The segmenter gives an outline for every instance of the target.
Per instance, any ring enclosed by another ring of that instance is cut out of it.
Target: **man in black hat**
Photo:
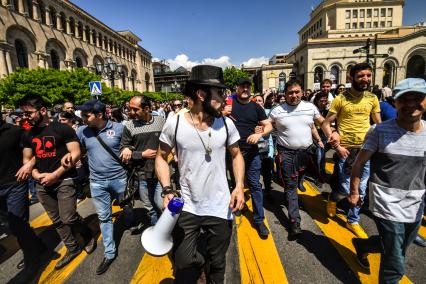
[[[181,193],[185,204],[173,232],[174,245],[173,256],[176,269],[175,278],[176,283],[196,283],[206,262],[203,255],[197,251],[197,241],[202,229],[205,233],[207,242],[206,247],[209,274],[207,278],[209,283],[223,283],[226,261],[225,257],[232,232],[232,212],[242,208],[244,201],[243,188],[244,162],[238,146],[239,135],[237,129],[230,119],[221,116],[221,109],[224,102],[224,91],[225,87],[222,68],[206,65],[200,65],[194,67],[186,86],[185,94],[193,100],[193,105],[188,113],[175,116],[167,120],[160,138],[160,143],[155,166],[158,177],[163,188],[164,206],[178,193],[171,188],[169,168],[167,162],[167,158],[174,146],[179,165]],[[226,176],[225,155],[226,149],[231,153],[236,181],[236,188],[230,194]]]
[[[263,197],[262,186],[260,182],[261,164],[257,143],[261,137],[267,136],[272,130],[272,126],[268,119],[263,108],[251,100],[251,81],[247,78],[239,78],[237,82],[236,98],[233,102],[230,117],[234,122],[240,135],[239,146],[243,155],[245,163],[246,182],[250,190],[253,202],[254,212],[253,218],[255,226],[261,238],[265,238],[269,235],[269,231],[264,222]],[[263,127],[263,133],[255,133],[255,128],[259,125]]]

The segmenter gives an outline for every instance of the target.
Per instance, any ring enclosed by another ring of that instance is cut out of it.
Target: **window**
[[[392,17],[393,15],[393,8],[388,8],[387,15],[388,17]]]
[[[371,28],[371,22],[367,22],[366,24],[366,28]]]
[[[75,60],[77,69],[78,68],[83,68],[83,64],[81,59],[80,57],[76,57]]]
[[[350,29],[350,23],[346,23],[345,25],[345,29]]]
[[[350,10],[346,10],[346,19],[349,19],[351,16],[351,11]]]
[[[323,81],[323,78],[324,72],[322,67],[319,66],[314,69],[314,81],[315,83],[319,83]]]
[[[392,21],[388,21],[387,24],[388,27],[392,27]]]
[[[330,70],[330,80],[331,80],[333,84],[339,84],[340,82],[340,68],[338,66],[334,65],[333,65]]]
[[[384,8],[382,8],[380,13],[381,17],[386,17],[386,9]]]
[[[358,18],[358,10],[353,10],[353,18]]]
[[[51,63],[51,67],[55,69],[60,69],[60,60],[58,55],[56,51],[55,50],[51,50],[50,53]]]
[[[352,27],[353,29],[357,29],[357,23],[352,23]]]
[[[383,28],[385,27],[385,21],[381,21],[380,23],[380,27]]]
[[[364,27],[364,22],[360,22],[359,24],[359,28],[363,29]]]
[[[373,25],[374,28],[377,28],[378,26],[378,22],[374,22]]]
[[[365,16],[365,10],[361,9],[363,10],[360,10],[360,18],[364,18]]]
[[[374,9],[374,17],[378,17],[379,13],[379,9]]]
[[[372,16],[372,9],[367,9],[367,18],[371,18]]]
[[[24,44],[21,40],[16,40],[15,43],[15,49],[18,61],[18,63],[19,67],[24,68],[28,68],[28,56],[25,45]]]

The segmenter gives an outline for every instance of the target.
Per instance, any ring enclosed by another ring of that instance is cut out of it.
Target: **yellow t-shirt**
[[[333,101],[329,112],[337,114],[337,126],[341,139],[340,143],[343,147],[356,148],[360,148],[364,140],[366,134],[370,127],[370,114],[380,112],[380,105],[377,96],[371,93],[366,91],[361,97],[354,97],[348,92],[337,96]]]

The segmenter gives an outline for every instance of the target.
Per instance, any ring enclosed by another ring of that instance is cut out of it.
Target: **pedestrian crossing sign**
[[[89,86],[90,92],[92,96],[97,96],[102,94],[102,86],[100,81],[91,81],[93,82],[89,82]]]

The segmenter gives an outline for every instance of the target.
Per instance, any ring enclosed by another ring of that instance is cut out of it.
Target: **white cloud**
[[[261,56],[263,57],[254,58],[250,58],[249,60],[242,62],[242,65],[244,65],[244,67],[259,67],[263,64],[267,64],[269,60],[267,57]]]
[[[175,57],[175,59],[168,59],[167,62],[169,63],[171,70],[175,70],[175,69],[180,67],[181,66],[187,69],[188,70],[190,70],[193,66],[201,64],[207,64],[216,66],[224,68],[232,65],[230,62],[230,58],[227,56],[222,56],[218,58],[206,58],[201,61],[194,61],[190,60],[188,56],[184,54],[180,54]]]

